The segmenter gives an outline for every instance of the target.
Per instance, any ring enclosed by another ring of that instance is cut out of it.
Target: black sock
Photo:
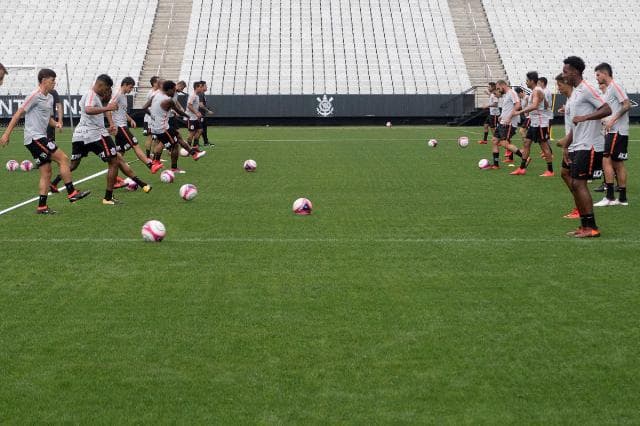
[[[523,158],[521,162],[520,168],[522,169],[526,169],[527,165],[527,160]]]
[[[46,207],[47,203],[47,195],[40,195],[39,198],[38,207]]]
[[[197,153],[197,150],[193,148],[191,148],[189,152],[189,155],[193,155]]]
[[[65,183],[65,186],[67,190],[67,194],[72,194],[75,190],[74,186],[72,182],[68,182],[70,183]]]
[[[586,227],[594,229],[597,229],[594,213],[589,213],[587,214],[581,215],[581,224],[583,228]]]
[[[147,149],[146,152],[146,156],[149,158],[151,156],[151,152],[150,149]]]
[[[606,190],[606,198],[610,200],[614,200],[615,198],[614,191],[614,187],[613,183],[605,182]]]
[[[522,153],[519,149],[514,153],[518,156],[522,158],[523,158],[523,154]]]
[[[493,155],[493,165],[495,166],[499,166],[499,153],[494,152]]]
[[[551,162],[547,162],[547,169],[549,172],[553,172],[553,163]]]
[[[157,153],[155,154],[154,155],[154,160],[156,161],[160,161],[161,159],[162,153]]]
[[[131,178],[138,186],[142,187],[147,186],[147,184],[136,176],[135,176]]]
[[[153,163],[154,162],[150,161],[146,163],[146,165],[150,170],[151,168],[153,164]]]
[[[178,168],[177,161],[176,162],[172,162],[171,167],[172,169],[176,169]]]
[[[622,202],[627,202],[626,187],[618,187],[619,193],[619,201]]]
[[[487,141],[488,133],[489,132],[484,132],[483,139],[481,140],[486,141]]]
[[[193,146],[199,146],[199,139],[195,139],[193,143]]]
[[[105,192],[105,197],[104,197],[106,201],[112,200],[113,196],[113,191],[107,190]]]
[[[61,175],[57,175],[53,180],[51,183],[52,185],[56,186],[60,183],[62,179]]]

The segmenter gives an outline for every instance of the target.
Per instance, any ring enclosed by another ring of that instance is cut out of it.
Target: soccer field
[[[155,186],[151,193],[116,191],[124,205],[103,207],[104,175],[77,185],[93,194],[71,206],[62,194],[50,196],[49,205],[60,213],[53,216],[35,216],[35,203],[0,216],[0,423],[213,423],[217,424],[534,423],[639,423],[640,323],[638,192],[640,177],[635,148],[640,128],[631,129],[629,206],[595,210],[603,237],[581,241],[564,235],[580,223],[562,218],[574,205],[561,179],[537,177],[546,169],[535,146],[528,176],[509,176],[510,168],[478,170],[477,160],[491,157],[490,146],[476,144],[482,128],[396,126],[380,127],[210,127],[216,147],[198,162],[183,158],[179,164],[188,172],[165,185],[137,161],[131,167]],[[10,172],[0,171],[0,211],[37,195],[38,172]],[[168,230],[163,243],[143,243],[139,228],[149,219],[161,220]],[[0,151],[0,161],[29,159],[18,129],[9,147]],[[314,203],[314,214],[303,218],[290,212],[293,200],[305,196]],[[85,159],[74,175],[76,180],[105,168],[95,156]],[[200,189],[197,199],[186,203],[177,194],[182,183],[193,183]],[[241,165],[248,157],[257,160],[258,171],[246,174]],[[58,136],[60,146],[70,154],[70,129]],[[469,147],[461,150],[455,140],[463,134],[471,138]],[[429,137],[441,141],[437,149],[426,146]],[[560,149],[555,148],[558,171]]]

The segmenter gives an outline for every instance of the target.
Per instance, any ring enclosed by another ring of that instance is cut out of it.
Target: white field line
[[[170,244],[177,243],[183,244],[200,243],[254,243],[293,244],[302,243],[355,244],[369,243],[386,244],[392,243],[397,244],[481,244],[492,243],[499,244],[522,243],[556,243],[566,241],[576,241],[569,237],[541,238],[418,238],[366,238],[362,239],[340,238],[294,238],[248,237],[174,238],[169,237],[165,241]],[[22,243],[102,243],[108,244],[134,242],[143,242],[141,238],[0,238],[0,243],[9,243],[13,244]],[[610,239],[603,237],[596,240],[600,243],[631,244],[640,244],[640,240],[634,240],[615,238]]]

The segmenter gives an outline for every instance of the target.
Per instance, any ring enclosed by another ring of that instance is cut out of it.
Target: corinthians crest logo
[[[325,93],[322,98],[317,97],[318,105],[316,109],[317,114],[323,117],[328,117],[334,113],[334,108],[332,104],[333,98],[334,97],[328,98]]]

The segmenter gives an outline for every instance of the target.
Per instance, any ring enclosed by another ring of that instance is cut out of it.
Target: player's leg
[[[579,229],[568,234],[569,235],[581,238],[588,237],[596,237],[600,236],[593,211],[593,201],[587,185],[587,180],[593,178],[597,174],[601,174],[602,164],[602,153],[597,153],[593,150],[588,150],[576,151],[572,153],[571,174],[572,191],[574,195],[574,199],[580,215],[581,225]]]
[[[618,203],[622,205],[628,205],[626,189],[627,179],[627,170],[624,162],[628,159],[628,135],[619,135],[615,147],[613,147],[612,152],[611,159],[614,172],[617,182],[619,194]]]
[[[499,138],[498,131],[497,131],[492,138],[492,151],[493,163],[491,167],[493,169],[498,169],[499,167],[499,161],[500,143]]]
[[[561,167],[561,177],[563,181],[569,190],[571,194],[574,201],[574,207],[571,212],[563,216],[564,218],[571,219],[580,219],[580,214],[577,207],[575,207],[575,198],[573,192],[573,185],[570,171],[570,167],[563,159]]]
[[[125,160],[121,153],[117,153],[116,157],[118,163],[118,167],[125,175],[133,180],[136,184],[142,188],[145,193],[151,192],[152,187],[145,182],[138,178],[138,177],[133,170]]]
[[[178,160],[180,156],[179,153],[180,149],[180,145],[176,143],[172,145],[170,149],[171,165],[171,170],[173,171],[180,172],[180,170],[178,167]]]
[[[615,150],[615,146],[618,142],[618,134],[609,133],[605,135],[605,147],[603,155],[603,165],[605,196],[601,201],[595,203],[595,206],[600,207],[617,204],[614,192],[615,171],[613,165],[612,156]]]
[[[203,156],[206,155],[206,151],[200,151],[194,147],[190,146],[181,136],[179,132],[173,132],[172,137],[178,144],[188,151],[190,156],[196,161]]]
[[[488,116],[486,120],[485,121],[483,128],[483,137],[478,143],[482,144],[486,144],[488,140],[489,126],[489,121],[491,116]]]
[[[547,166],[547,170],[539,176],[546,177],[554,177],[553,160],[553,154],[550,146],[548,138],[547,140],[543,140],[540,144],[541,150]]]
[[[163,133],[164,134],[153,134],[153,140],[160,141],[154,144],[152,148],[153,156],[152,164],[150,169],[152,174],[154,174],[163,167],[161,161],[162,153],[165,145],[164,138],[167,136]]]
[[[38,206],[36,212],[38,214],[55,214],[56,212],[48,207],[47,202],[49,188],[49,184],[51,179],[52,172],[52,168],[50,163],[45,163],[40,165],[39,170],[40,175],[39,182],[39,195]]]
[[[72,175],[71,165],[68,157],[64,151],[57,149],[51,155],[51,160],[56,162],[59,167],[59,174],[56,178],[60,177],[66,188],[67,192],[67,197],[70,202],[75,202],[85,197],[90,194],[90,191],[81,191],[74,187]],[[49,180],[47,184],[47,190],[51,187],[50,181],[51,173],[49,175]],[[77,163],[79,163],[78,159]]]

